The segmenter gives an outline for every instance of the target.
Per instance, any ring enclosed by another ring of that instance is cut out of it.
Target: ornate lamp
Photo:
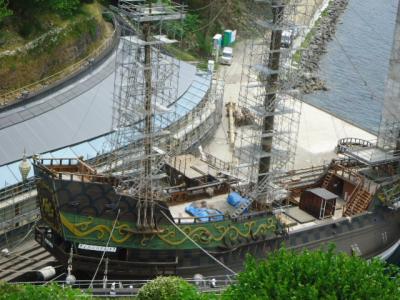
[[[28,175],[31,169],[31,166],[29,162],[26,158],[26,154],[24,149],[24,151],[23,158],[20,164],[19,163],[19,168],[21,176],[23,181],[26,181]]]

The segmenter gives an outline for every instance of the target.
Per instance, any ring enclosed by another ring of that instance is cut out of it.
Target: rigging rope
[[[47,284],[55,281],[64,275],[66,275],[65,271],[64,273],[62,273],[59,275],[44,283],[43,285],[47,285]]]
[[[20,240],[13,246],[14,250],[9,252],[9,254],[14,254],[17,256],[21,256],[16,254],[17,253],[21,251],[15,251],[20,244],[29,237],[36,225],[38,221],[37,219],[32,226],[23,238]]]
[[[382,111],[385,109],[389,115],[390,114],[396,121],[397,117],[393,111],[387,109],[386,105],[384,100],[380,101],[376,96],[375,94],[369,85],[368,81],[365,79],[347,52],[342,44],[338,39],[335,33],[333,36],[336,42],[338,43],[339,47],[354,70],[359,77],[370,94],[370,99],[376,102],[377,103],[382,105]]]
[[[237,273],[224,264],[212,255],[206,250],[202,247],[187,234],[180,228],[176,225],[174,221],[172,221],[161,209],[160,211],[169,222],[176,228],[185,236],[196,246],[201,250],[208,256],[220,265],[225,269],[234,275],[237,275]]]
[[[93,287],[93,283],[98,271],[103,259],[104,259],[105,253],[110,241],[114,231],[115,227],[117,223],[120,212],[121,211],[119,207],[118,212],[116,218],[115,218],[113,226],[108,239],[107,243],[105,247],[98,265],[94,274],[91,280],[90,287],[91,288]],[[119,201],[120,203],[121,195],[118,202],[118,207],[119,205]]]

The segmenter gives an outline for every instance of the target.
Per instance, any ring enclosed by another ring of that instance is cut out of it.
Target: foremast
[[[169,111],[168,107],[177,99],[179,68],[179,62],[175,59],[164,54],[162,48],[165,44],[176,42],[163,35],[165,23],[169,21],[180,20],[185,17],[184,6],[170,2],[166,3],[149,1],[120,0],[117,11],[129,28],[124,28],[120,49],[117,59],[117,69],[115,80],[113,110],[113,127],[115,131],[110,146],[112,153],[109,164],[108,172],[119,178],[118,192],[132,197],[137,200],[137,226],[139,230],[151,232],[157,225],[154,219],[154,211],[155,199],[162,199],[162,190],[159,184],[159,175],[162,164],[169,149],[169,133],[165,128],[175,117],[174,112]],[[160,31],[156,35],[155,30]]]

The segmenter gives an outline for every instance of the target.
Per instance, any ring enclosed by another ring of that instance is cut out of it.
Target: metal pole
[[[152,123],[152,81],[151,54],[151,47],[149,43],[150,39],[151,29],[151,22],[147,22],[143,24],[143,30],[144,40],[146,43],[144,47],[145,49],[145,67],[144,71],[145,83],[145,109],[146,113],[145,122],[145,142],[144,146],[145,154],[144,166],[146,179],[151,173],[151,161],[150,154],[151,156],[152,143],[151,136],[153,124]],[[152,4],[150,0],[148,0],[149,8],[149,14],[151,14]]]
[[[268,71],[271,73],[267,75],[266,95],[264,100],[264,104],[267,114],[263,119],[261,146],[263,152],[271,154],[273,139],[272,134],[266,135],[268,133],[272,133],[274,126],[274,117],[276,94],[275,90],[279,79],[280,57],[280,51],[282,35],[282,30],[279,26],[283,16],[284,8],[284,3],[280,0],[273,0],[272,4],[273,26],[271,36],[270,48],[268,60]],[[259,174],[258,182],[260,183],[266,175],[265,174],[269,172],[271,167],[271,155],[265,155],[260,158],[259,169]]]

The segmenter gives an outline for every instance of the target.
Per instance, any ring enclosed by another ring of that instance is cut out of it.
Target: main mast
[[[271,72],[267,76],[265,90],[264,108],[273,112],[275,111],[275,105],[277,94],[277,90],[274,88],[278,85],[280,62],[280,52],[282,36],[282,29],[278,26],[282,21],[284,9],[283,1],[279,0],[274,0],[271,7],[272,13],[272,21],[274,25],[272,28],[269,53],[267,53],[268,57],[268,67]],[[265,115],[263,119],[261,142],[262,151],[266,153],[272,153],[273,134],[267,134],[273,132],[274,128],[274,114],[272,113],[269,115]],[[271,168],[271,154],[260,157],[258,182],[262,181],[269,172]]]
[[[249,185],[248,193],[254,199],[259,199],[263,205],[270,205],[286,192],[275,185],[276,179],[287,171],[293,169],[295,156],[300,115],[301,105],[298,91],[294,89],[298,81],[298,69],[293,58],[301,50],[298,46],[304,38],[311,19],[307,1],[295,0],[255,0],[251,11],[258,12],[258,16],[254,15],[254,30],[251,34],[256,36],[246,45],[243,63],[242,80],[238,106],[242,114],[252,116],[237,129],[236,154],[238,161],[237,176],[248,179]],[[290,42],[281,43],[283,34],[290,35]],[[270,17],[266,17],[270,11]]]

